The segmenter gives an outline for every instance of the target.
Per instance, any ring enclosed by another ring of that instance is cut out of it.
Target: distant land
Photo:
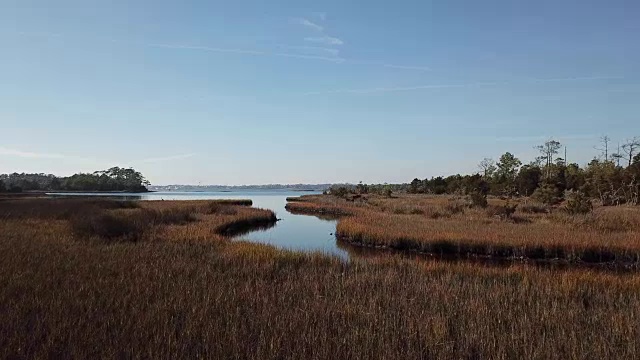
[[[231,191],[256,190],[281,190],[304,191],[323,191],[329,189],[333,184],[269,184],[267,185],[239,185],[235,186],[219,185],[152,185],[147,187],[151,191],[162,191],[209,192]]]

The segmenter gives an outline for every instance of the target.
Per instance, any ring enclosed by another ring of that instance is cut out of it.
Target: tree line
[[[36,174],[22,173],[0,174],[0,192],[10,192],[17,193],[25,191],[114,191],[147,192],[146,186],[150,184],[141,173],[131,168],[112,167],[106,170],[98,171],[91,173],[80,173],[67,177],[60,177],[50,174]]]
[[[540,155],[526,164],[509,152],[504,153],[497,161],[490,158],[483,159],[478,165],[479,172],[469,175],[458,174],[445,177],[441,176],[424,179],[415,178],[409,184],[357,185],[343,185],[333,186],[327,193],[341,195],[352,193],[377,193],[391,196],[392,192],[403,192],[419,194],[450,194],[467,195],[481,203],[486,201],[486,196],[491,195],[503,197],[531,197],[550,206],[559,203],[569,196],[597,200],[604,205],[634,204],[640,206],[640,137],[634,137],[612,151],[611,139],[605,135],[597,148],[601,153],[583,167],[575,163],[568,163],[561,153],[563,146],[560,142],[552,139],[536,147]]]
[[[561,143],[552,139],[537,147],[540,155],[527,165],[508,151],[496,161],[487,157],[479,163],[479,173],[472,175],[455,175],[421,180],[416,178],[408,185],[407,191],[411,193],[456,194],[471,194],[475,193],[508,197],[523,196],[530,196],[544,203],[553,204],[561,202],[568,192],[577,192],[590,198],[599,200],[603,205],[632,204],[640,204],[640,137],[633,138],[621,146],[618,152],[612,153],[610,147],[610,138],[606,136],[601,138],[601,146],[595,148],[601,150],[601,155],[590,161],[584,168],[575,163],[567,163],[566,159],[560,154],[563,147]]]

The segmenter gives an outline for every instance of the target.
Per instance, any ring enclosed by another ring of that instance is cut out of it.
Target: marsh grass
[[[237,214],[237,211],[233,206],[216,204],[217,203],[211,203],[208,208],[207,211],[208,214],[216,214],[229,215],[233,215]]]
[[[371,247],[386,247],[398,250],[430,253],[439,255],[476,256],[597,263],[612,263],[627,267],[640,267],[640,207],[601,207],[588,214],[569,214],[561,208],[554,209],[527,202],[490,198],[486,209],[468,207],[463,199],[441,196],[401,195],[395,199],[372,197],[365,206],[359,206],[332,196],[309,196],[301,206],[296,203],[288,204],[299,212],[317,213],[318,209],[348,216],[341,218],[337,226],[337,235],[340,239],[356,245]]]
[[[640,336],[640,278],[636,275],[619,276],[580,271],[554,273],[521,267],[492,270],[463,265],[416,262],[391,257],[346,264],[334,258],[281,251],[266,246],[239,242],[165,242],[119,243],[107,246],[93,242],[64,241],[64,226],[51,233],[43,229],[52,221],[37,220],[38,226],[13,220],[3,226],[0,254],[0,354],[2,358],[70,358],[109,357],[274,359],[279,358],[331,359],[452,358],[525,358],[529,359],[602,358],[638,358],[640,350],[637,340]]]
[[[98,211],[120,209],[134,209],[139,207],[138,202],[126,201],[118,201],[102,199],[58,199],[36,198],[26,198],[22,199],[13,199],[0,201],[0,219],[19,219],[26,218],[49,219],[69,219]]]
[[[252,200],[248,199],[220,199],[218,200],[209,200],[207,201],[211,204],[224,205],[247,206],[252,206],[253,204]]]
[[[329,204],[321,204],[305,202],[290,202],[286,204],[285,209],[291,212],[303,213],[310,214],[318,214],[339,216],[352,215],[354,211],[347,207],[342,207],[336,204],[335,205]]]
[[[226,236],[233,236],[245,233],[252,229],[266,229],[272,227],[277,221],[275,214],[271,213],[260,216],[255,216],[248,218],[241,219],[232,222],[224,223],[214,228],[214,231],[219,234]]]
[[[86,236],[96,236],[108,239],[117,239],[127,241],[139,241],[145,233],[155,226],[175,224],[180,225],[197,220],[192,209],[186,208],[180,209],[166,209],[160,210],[146,209],[99,211],[74,217],[71,220],[72,227],[78,234]]]
[[[209,234],[232,235],[234,231],[244,230],[252,226],[266,226],[270,222],[275,222],[275,214],[270,211],[250,208],[251,200],[173,201],[152,201],[140,202],[99,199],[55,199],[40,198],[9,200],[0,202],[0,219],[11,220],[64,220],[76,236],[83,239],[99,238],[112,241],[136,241],[151,240],[166,231],[166,227],[170,225],[180,226],[199,221],[202,227],[206,226]]]
[[[540,359],[593,358],[631,359],[640,357],[640,274],[619,275],[579,270],[556,272],[520,266],[492,269],[461,264],[415,261],[389,256],[348,263],[325,255],[288,252],[263,245],[229,241],[213,231],[215,226],[257,216],[268,216],[268,211],[238,206],[236,214],[207,214],[207,202],[145,202],[133,209],[107,209],[119,213],[143,210],[192,209],[197,221],[157,224],[139,243],[87,241],[74,232],[69,220],[44,214],[44,210],[32,211],[28,217],[4,216],[0,227],[0,358],[135,358],[332,359],[515,358]],[[385,214],[410,221],[426,216]]]
[[[541,203],[535,202],[528,202],[523,204],[522,204],[517,208],[522,212],[528,214],[547,214],[551,213],[551,209],[550,206]]]
[[[553,221],[580,229],[590,229],[597,232],[606,234],[613,233],[624,233],[628,232],[637,233],[640,229],[640,208],[627,206],[619,206],[617,207],[601,207],[590,213],[586,214],[569,214],[559,211],[548,218]]]

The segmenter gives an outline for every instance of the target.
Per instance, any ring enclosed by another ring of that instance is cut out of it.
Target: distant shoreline
[[[75,193],[108,194],[117,194],[128,193],[135,194],[144,193],[157,192],[153,190],[139,191],[129,191],[125,190],[119,191],[95,191],[97,190],[82,191],[60,190],[61,191],[56,190],[54,191],[44,191],[32,192],[35,193],[41,193],[45,194],[56,193]]]
[[[308,193],[317,192],[321,193],[327,189],[307,189],[285,188],[244,188],[222,189],[195,189],[191,188],[181,189],[170,189],[154,188],[154,190],[150,190],[150,192],[179,192],[202,193],[208,192],[211,193],[237,193],[241,192],[270,191],[276,191],[299,192],[310,192]]]
[[[332,184],[296,184],[292,185],[282,184],[275,184],[273,185],[241,185],[235,186],[213,185],[200,186],[196,185],[151,185],[149,188],[159,192],[172,191],[205,192],[228,192],[251,191],[284,191],[307,192],[321,192],[330,188]]]
[[[35,191],[13,192],[8,192],[0,193],[0,198],[22,198],[35,197],[48,196],[51,194],[77,194],[81,193],[92,194],[103,194],[108,195],[112,194],[116,195],[125,194],[139,194],[152,193],[157,192],[152,190],[142,191],[80,191],[58,190],[53,191]]]

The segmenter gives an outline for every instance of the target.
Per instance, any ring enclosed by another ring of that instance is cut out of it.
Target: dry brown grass
[[[350,215],[340,220],[337,227],[337,234],[341,239],[357,245],[432,253],[442,255],[487,256],[504,258],[551,259],[573,262],[599,263],[604,262],[636,267],[640,264],[640,207],[599,207],[590,215],[570,215],[558,208],[550,213],[542,212],[536,204],[495,199],[489,199],[489,208],[485,210],[469,207],[464,199],[441,196],[403,195],[396,198],[371,196],[359,203],[353,203],[331,196],[305,197],[306,202],[289,204],[299,212],[318,208]],[[519,206],[512,215],[509,209],[515,204]]]
[[[313,195],[309,195],[298,198],[287,198],[288,203],[285,207],[288,211],[301,213],[321,215],[333,215],[337,216],[346,215],[352,215],[354,211],[353,207],[355,207],[354,203],[347,204],[344,199],[338,198],[331,196]]]
[[[0,223],[0,358],[221,358],[254,359],[300,358],[311,359],[525,358],[530,359],[605,358],[631,359],[640,357],[640,274],[617,275],[578,270],[556,272],[519,266],[502,269],[478,268],[470,265],[411,261],[394,257],[344,263],[335,258],[282,251],[262,245],[228,241],[212,232],[216,224],[246,216],[254,209],[238,206],[236,215],[206,213],[207,204],[196,203],[169,204],[165,203],[141,203],[141,209],[166,210],[172,206],[204,208],[193,223],[156,225],[155,238],[139,243],[88,241],[73,232],[68,219],[34,217],[4,218]],[[392,215],[409,218],[415,215]]]
[[[252,200],[165,201],[153,201],[137,202],[96,199],[45,199],[27,199],[9,200],[0,202],[0,217],[8,224],[40,220],[49,221],[59,221],[70,229],[72,234],[80,239],[95,240],[132,241],[183,240],[177,234],[182,233],[199,240],[219,239],[220,235],[231,235],[248,227],[265,225],[276,221],[275,214],[271,211],[248,207]]]

